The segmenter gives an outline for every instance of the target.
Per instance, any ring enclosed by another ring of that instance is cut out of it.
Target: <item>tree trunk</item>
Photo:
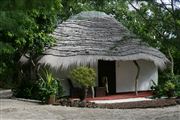
[[[137,96],[138,94],[138,82],[140,70],[140,67],[138,63],[136,62],[138,61],[133,60],[135,61],[133,61],[135,65],[137,68],[137,72],[135,80],[135,92]]]
[[[79,97],[81,101],[85,100],[87,96],[87,94],[88,88],[84,87],[86,88],[82,88],[81,92]]]
[[[174,75],[174,60],[172,55],[170,49],[168,49],[168,53],[170,58],[171,64],[171,75]]]
[[[92,98],[94,98],[95,94],[94,87],[93,86],[91,87],[92,93]]]

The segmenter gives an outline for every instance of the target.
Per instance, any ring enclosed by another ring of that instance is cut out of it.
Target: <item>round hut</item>
[[[74,67],[82,65],[86,65],[92,67],[96,70],[97,76],[97,81],[96,86],[101,88],[102,84],[102,80],[105,76],[108,82],[109,94],[113,94],[123,92],[128,92],[135,91],[137,86],[137,91],[145,91],[149,90],[152,85],[152,79],[156,84],[158,81],[158,68],[163,69],[165,68],[167,63],[169,62],[165,55],[158,50],[150,46],[146,43],[142,41],[138,38],[131,32],[113,17],[106,14],[102,12],[92,11],[88,11],[86,12],[82,12],[69,18],[68,20],[62,23],[57,25],[57,27],[53,33],[53,36],[57,39],[55,46],[49,48],[44,52],[39,61],[40,64],[49,65],[51,66],[52,70],[62,81],[66,95],[68,95],[70,87],[67,81],[69,70]]]

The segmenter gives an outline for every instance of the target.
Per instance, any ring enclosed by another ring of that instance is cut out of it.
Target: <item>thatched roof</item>
[[[56,45],[46,50],[43,55],[39,61],[39,63],[52,65],[50,66],[57,68],[61,67],[66,68],[71,65],[75,64],[79,65],[84,64],[92,64],[100,60],[123,60],[121,61],[130,60],[136,60],[140,59],[152,61],[160,68],[164,68],[168,60],[160,51],[151,47],[147,44],[139,39],[133,34],[130,31],[114,18],[102,12],[91,11],[87,12],[82,12],[72,17],[63,23],[58,25],[53,34],[57,41]]]

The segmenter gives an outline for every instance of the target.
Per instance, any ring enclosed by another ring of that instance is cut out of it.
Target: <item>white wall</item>
[[[69,70],[58,70],[60,69],[56,70],[52,69],[54,70],[52,70],[55,77],[59,80],[60,80],[61,83],[63,88],[64,94],[64,96],[68,96],[70,92],[70,89],[69,84],[67,80],[67,79],[69,75]]]
[[[133,62],[134,61],[117,61],[116,64],[116,92],[128,92],[136,90],[134,89],[135,79],[137,73],[137,69]],[[146,90],[150,90],[151,85],[152,87],[152,82],[151,80],[155,81],[157,84],[158,78],[158,70],[156,66],[155,66],[153,62],[143,60],[139,60],[137,61],[140,66],[140,71],[138,83],[138,90],[141,91]]]
[[[116,64],[116,92],[123,92],[134,91],[134,84],[135,78],[137,71],[137,69],[133,62],[134,61],[117,61]],[[152,84],[151,80],[154,80],[157,84],[158,76],[158,72],[157,68],[154,64],[153,62],[141,60],[139,60],[137,61],[141,68],[140,75],[138,83],[138,86],[139,90],[150,90],[150,88]],[[70,88],[67,79],[69,77],[69,73],[75,66],[72,67],[66,70],[52,70],[56,78],[57,77],[61,81],[63,88],[64,92],[64,96],[68,96],[70,92]],[[92,67],[96,70],[97,76],[96,86],[97,84],[98,86],[98,66],[96,62]]]

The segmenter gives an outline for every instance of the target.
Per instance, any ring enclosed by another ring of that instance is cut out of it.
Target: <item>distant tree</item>
[[[37,56],[42,53],[45,48],[51,46],[55,42],[54,38],[50,37],[49,35],[54,29],[58,21],[61,22],[67,19],[72,15],[76,14],[82,11],[96,10],[104,12],[113,16],[130,30],[143,40],[149,43],[150,45],[159,49],[168,56],[172,63],[171,70],[171,74],[180,74],[180,62],[180,46],[179,48],[180,40],[180,10],[175,7],[177,1],[171,0],[168,6],[161,0],[159,0],[163,3],[157,3],[156,0],[129,0],[127,1],[121,0],[59,0],[1,0],[0,3],[0,57],[1,55],[0,64],[0,80],[8,79],[6,73],[10,76],[11,72],[16,71],[17,66],[16,66],[21,56],[24,55],[30,59],[33,65],[34,61],[33,60]],[[134,2],[140,5],[138,8],[134,3]]]
[[[129,21],[126,25],[136,34],[151,45],[155,47],[160,49],[162,51],[168,56],[171,61],[171,73],[174,74],[174,70],[175,68],[175,72],[179,74],[179,72],[178,67],[174,68],[174,63],[176,65],[175,66],[179,66],[180,54],[180,45],[179,47],[180,41],[180,11],[179,9],[175,9],[175,5],[174,0],[170,0],[169,4],[165,3],[161,0],[161,3],[154,2],[150,1],[147,1],[147,4],[142,4],[141,6],[143,7],[138,8],[131,3],[133,2],[129,2],[129,3],[134,9],[135,10],[129,13],[129,14],[132,21],[128,20]]]
[[[0,55],[2,59],[0,59],[0,78],[1,82],[3,80],[8,81],[8,79],[16,79],[17,77],[17,69],[19,68],[18,64],[20,57],[24,55],[25,56],[29,59],[30,59],[32,66],[35,64],[33,60],[36,57],[43,51],[45,47],[48,47],[52,45],[54,41],[54,38],[48,35],[50,34],[54,29],[56,25],[59,12],[61,9],[61,1],[59,0],[46,0],[37,2],[36,0],[11,0],[5,1],[7,0],[1,0],[0,3],[0,47],[1,45],[0,51]],[[14,76],[14,78],[11,77]]]

